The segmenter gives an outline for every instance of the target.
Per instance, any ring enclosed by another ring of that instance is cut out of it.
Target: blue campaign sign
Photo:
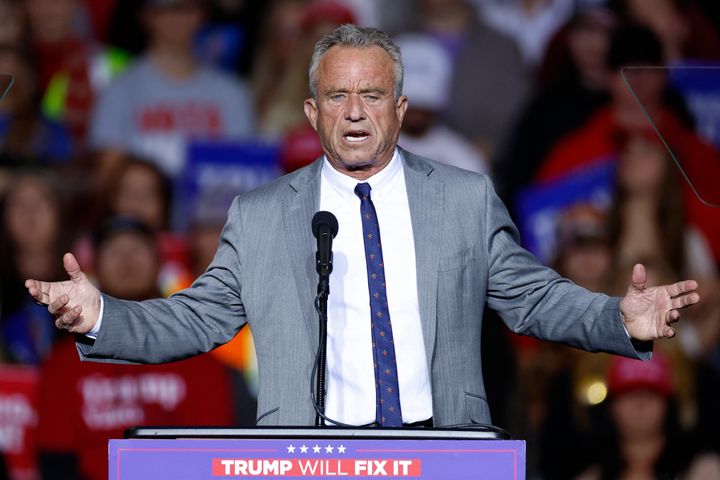
[[[696,130],[702,137],[716,147],[720,149],[720,63],[692,61],[684,61],[673,65],[669,68],[670,82],[674,89],[682,95],[696,123]]]
[[[176,210],[182,213],[183,221],[224,216],[234,197],[239,194],[253,189],[279,176],[282,172],[279,163],[279,146],[274,143],[251,141],[242,143],[198,142],[189,145],[186,168],[178,180],[177,190],[178,196],[176,204],[180,207]],[[175,225],[183,229],[186,224]]]
[[[615,182],[616,159],[608,158],[556,180],[527,188],[518,194],[517,201],[518,227],[520,231],[523,245],[543,263],[548,264],[552,261],[555,251],[557,227],[561,215],[569,208],[580,203],[589,204],[603,210],[607,209],[611,203]]]

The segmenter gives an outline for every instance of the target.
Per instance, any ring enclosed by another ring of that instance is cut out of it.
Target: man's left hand
[[[680,318],[680,309],[698,303],[701,297],[695,290],[699,287],[695,280],[682,281],[669,285],[654,287],[646,287],[647,275],[644,265],[636,264],[633,269],[632,276],[632,281],[627,293],[620,303],[620,310],[624,324],[630,336],[634,339],[642,341],[653,340],[666,337],[670,338],[674,336],[676,332],[673,326]]]

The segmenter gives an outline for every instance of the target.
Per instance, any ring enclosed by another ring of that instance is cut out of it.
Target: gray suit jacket
[[[619,299],[591,293],[575,285],[540,264],[518,245],[517,232],[487,177],[426,160],[401,150],[415,241],[419,306],[427,365],[431,376],[434,424],[438,426],[473,422],[491,423],[482,376],[480,343],[484,305],[498,311],[511,330],[593,351],[607,351],[633,357],[648,356],[634,348],[619,318]],[[319,207],[321,160],[234,200],[213,264],[193,285],[169,298],[135,303],[104,297],[105,307],[102,327],[94,345],[77,345],[83,358],[152,363],[176,360],[209,350],[230,340],[241,327],[249,323],[255,339],[259,372],[258,425],[312,425],[315,417],[310,398],[310,377],[318,336],[318,321],[313,306],[317,277],[314,265],[315,240],[310,229],[311,219]]]

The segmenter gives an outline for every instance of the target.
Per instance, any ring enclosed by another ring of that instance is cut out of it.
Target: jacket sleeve
[[[527,251],[519,245],[519,235],[505,208],[486,177],[487,210],[486,215],[487,253],[489,273],[488,286],[488,306],[498,312],[508,327],[517,333],[533,336],[541,339],[564,343],[588,351],[602,351],[637,358],[649,358],[652,347],[652,342],[633,342],[622,324],[619,308],[620,298],[590,292],[566,279],[561,277],[551,269],[542,265]]]
[[[160,363],[178,360],[208,351],[230,340],[246,324],[245,309],[241,298],[242,242],[242,218],[237,197],[231,206],[215,257],[208,269],[191,286],[166,299],[156,299],[140,302],[120,300],[104,295],[104,310],[101,328],[95,341],[77,341],[77,347],[82,360],[86,359],[140,363]]]

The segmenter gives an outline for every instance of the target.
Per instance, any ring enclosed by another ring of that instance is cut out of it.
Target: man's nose
[[[355,122],[365,119],[364,106],[362,100],[359,95],[351,94],[348,99],[347,105],[346,106],[345,119],[350,121]]]

